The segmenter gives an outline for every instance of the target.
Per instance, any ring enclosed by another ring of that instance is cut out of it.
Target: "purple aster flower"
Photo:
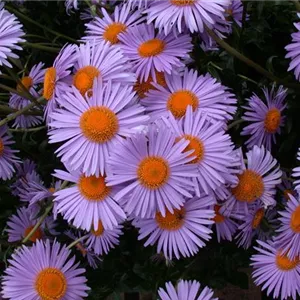
[[[0,7],[0,46],[1,44],[0,53],[0,66],[5,66],[11,68],[13,67],[8,60],[10,58],[16,59],[19,57],[12,50],[22,50],[22,48],[16,44],[26,41],[20,37],[25,35],[22,29],[22,25],[21,25],[16,17],[12,14],[2,7]],[[1,70],[0,73],[1,75]]]
[[[283,197],[282,196],[282,201],[285,206],[287,202],[288,201],[290,200],[290,195],[297,197],[297,191],[294,191],[292,182],[288,179],[288,175],[286,172],[282,171],[282,183],[278,185],[279,190],[280,190]]]
[[[54,129],[49,132],[50,136],[50,143],[54,143],[66,141],[57,151],[63,162],[75,170],[81,170],[87,175],[104,175],[109,154],[115,146],[116,141],[120,140],[136,131],[134,127],[147,123],[149,116],[143,115],[144,109],[141,105],[136,103],[135,94],[131,86],[122,86],[118,83],[113,84],[109,81],[107,85],[103,85],[101,79],[95,80],[91,98],[87,101],[74,86],[71,91],[63,95],[64,108],[58,110],[51,115],[52,121],[49,125]]]
[[[219,243],[223,240],[232,241],[233,236],[237,230],[238,226],[238,224],[233,220],[229,217],[222,214],[220,210],[221,206],[217,204],[217,205],[214,206],[215,216],[213,220],[215,223],[216,232],[217,236],[217,239]]]
[[[143,218],[150,218],[155,216],[157,210],[165,217],[167,211],[173,213],[173,208],[180,209],[184,202],[184,197],[193,198],[190,192],[193,188],[193,183],[190,179],[199,175],[195,164],[186,164],[194,159],[190,152],[182,152],[188,146],[189,141],[182,139],[175,144],[176,137],[167,127],[161,126],[159,128],[154,125],[150,125],[147,134],[141,133],[133,136],[123,141],[116,147],[117,151],[112,151],[108,164],[108,174],[107,178],[108,186],[112,186],[122,184],[127,184],[115,196],[115,201],[120,201],[124,196],[128,196],[127,202],[124,208],[128,215],[132,215]]]
[[[300,167],[295,167],[294,169],[293,167],[292,174],[292,178],[293,176],[296,180],[293,183],[295,187],[295,188],[299,194],[300,186]],[[298,150],[297,156],[297,160],[300,161],[300,147]]]
[[[65,2],[66,10],[67,14],[71,14],[70,13],[74,8],[74,10],[78,10],[79,9],[78,4],[78,0],[66,0]]]
[[[119,47],[115,45],[112,45],[108,42],[103,41],[96,43],[95,42],[91,43],[87,40],[86,44],[82,44],[78,47],[77,52],[78,58],[75,64],[75,73],[73,77],[73,84],[80,92],[84,96],[93,88],[93,84],[96,78],[106,83],[106,82],[111,81],[125,84],[132,83],[136,81],[134,74],[129,71],[131,69],[127,59],[123,54]],[[87,96],[91,96],[89,92]]]
[[[145,11],[148,15],[148,23],[153,22],[154,20],[155,27],[167,34],[173,29],[177,30],[181,33],[185,25],[188,28],[190,32],[204,32],[205,26],[212,28],[215,23],[215,19],[218,18],[225,19],[224,15],[225,9],[230,3],[230,0],[173,0],[167,1],[161,0],[163,1],[154,1],[150,3],[150,7]]]
[[[222,208],[222,213],[227,215],[233,212],[237,214],[247,215],[249,206],[256,202],[261,202],[265,208],[276,204],[274,197],[276,191],[275,186],[281,182],[281,177],[282,173],[277,164],[277,160],[273,158],[270,152],[263,147],[254,146],[250,151],[246,153],[247,161],[247,166],[245,165],[241,149],[237,150],[240,152],[241,165],[240,174],[238,174],[238,185],[231,187],[231,194]]]
[[[287,95],[287,90],[280,86],[276,92],[274,85],[270,91],[266,88],[262,89],[266,100],[266,103],[262,100],[255,94],[248,99],[248,106],[245,106],[246,112],[243,117],[244,120],[252,123],[250,125],[246,126],[243,130],[241,134],[244,135],[252,135],[246,143],[249,149],[255,145],[260,146],[265,146],[267,150],[271,150],[272,143],[276,143],[275,135],[276,133],[280,134],[281,128],[284,124],[285,117],[281,114],[287,105],[285,99]]]
[[[175,256],[179,260],[181,256],[186,257],[194,256],[200,249],[206,245],[206,241],[210,240],[212,232],[208,225],[213,224],[214,211],[211,206],[214,205],[214,199],[210,197],[197,198],[188,199],[180,209],[173,209],[173,213],[167,210],[164,217],[159,210],[157,211],[154,218],[146,219],[138,219],[133,223],[139,230],[139,240],[144,239],[146,236],[148,238],[144,245],[145,246],[157,244],[157,253],[163,251],[166,258],[171,259]]]
[[[32,95],[36,98],[39,98],[39,93],[35,90],[39,87],[37,86],[44,81],[44,77],[45,71],[43,68],[44,64],[40,63],[33,66],[29,73],[29,75],[24,77],[20,80],[23,85],[28,91]],[[39,116],[27,115],[21,115],[14,119],[13,127],[20,128],[18,127],[25,128],[29,128],[37,125],[42,123],[43,118]],[[16,94],[11,93],[11,96],[9,102],[10,107],[18,110],[27,106],[30,102],[29,100],[20,96]],[[21,92],[23,91],[21,85],[17,85],[17,90]]]
[[[256,285],[262,285],[262,290],[267,290],[268,297],[273,292],[273,298],[277,298],[286,299],[291,296],[294,300],[297,299],[296,293],[300,294],[300,269],[299,258],[291,261],[287,256],[283,254],[274,247],[274,243],[271,241],[263,242],[258,240],[257,242],[262,247],[254,247],[259,253],[251,256],[252,261],[251,265],[254,269],[252,276]]]
[[[117,245],[119,244],[119,237],[123,234],[122,229],[123,228],[120,224],[112,229],[105,229],[101,221],[99,221],[98,228],[97,230],[92,229],[85,242],[88,248],[89,249],[93,249],[94,252],[98,255],[102,255],[106,254]]]
[[[86,24],[87,29],[86,34],[82,39],[84,41],[99,42],[104,41],[108,42],[112,44],[119,44],[119,34],[127,31],[127,29],[144,21],[144,19],[139,11],[131,12],[131,8],[130,4],[124,4],[122,5],[115,6],[112,16],[109,15],[106,9],[102,8],[101,11],[103,15],[103,18],[96,17],[92,22]]]
[[[280,219],[281,224],[277,230],[279,234],[275,239],[277,247],[281,249],[285,253],[287,253],[287,256],[292,259],[300,255],[300,201],[299,197],[295,198],[294,196],[290,195],[290,200],[286,204],[285,211],[279,211],[280,216],[279,221]]]
[[[105,181],[105,176],[88,176],[83,173],[74,171],[72,172],[67,172],[59,170],[55,170],[55,176],[63,180],[66,180],[76,184],[71,187],[60,190],[54,193],[55,211],[62,214],[64,219],[76,227],[89,231],[93,228],[96,230],[98,229],[99,219],[101,219],[105,229],[112,229],[127,218],[122,208],[114,201],[114,196],[116,192],[115,188],[108,187]]]
[[[150,75],[151,75],[154,81],[156,81],[156,72],[164,72],[170,74],[174,67],[175,68],[183,67],[184,63],[179,59],[184,59],[189,57],[188,53],[192,50],[191,36],[184,34],[180,34],[176,36],[172,33],[171,33],[166,36],[162,33],[155,34],[155,29],[153,25],[142,24],[129,28],[125,33],[121,33],[119,36],[121,43],[121,47],[125,55],[133,64],[132,69],[142,81],[147,81]]]
[[[226,8],[225,12],[225,16],[227,19],[231,19],[240,27],[242,27],[243,11],[244,8],[241,0],[231,0],[231,1],[230,5]],[[246,18],[247,21],[249,19],[249,15],[247,13]]]
[[[0,127],[0,179],[6,180],[11,178],[14,172],[15,167],[18,163],[19,165],[19,160],[15,155],[15,153],[20,152],[17,150],[13,150],[9,147],[14,144],[14,142],[11,135],[8,131],[8,127],[5,125]]]
[[[165,76],[166,83],[166,87],[153,83],[156,90],[150,90],[141,102],[146,107],[146,111],[150,113],[150,117],[154,120],[163,116],[167,116],[169,110],[175,118],[180,118],[184,116],[189,105],[193,107],[193,111],[198,110],[207,114],[207,116],[217,121],[227,121],[232,119],[232,117],[236,110],[236,103],[237,101],[233,94],[230,93],[227,88],[223,86],[208,74],[199,76],[197,72],[192,70],[188,71],[187,68],[182,76],[174,74]]]
[[[298,23],[294,23],[295,28],[296,26],[297,32],[291,34],[292,40],[291,44],[288,45],[284,48],[286,49],[288,53],[287,52],[286,58],[290,58],[291,62],[289,66],[288,71],[294,70],[294,74],[297,80],[299,80],[300,78],[300,29],[300,22]],[[300,15],[298,12],[298,17],[300,17]]]
[[[80,299],[87,296],[87,292],[89,289],[86,284],[87,279],[84,275],[86,269],[79,268],[74,256],[70,258],[71,251],[64,245],[55,242],[51,245],[49,240],[45,241],[38,241],[31,247],[24,246],[16,251],[12,255],[12,259],[8,260],[10,264],[6,270],[2,280],[2,294],[4,298],[24,300],[35,299],[59,299],[63,300]]]
[[[201,288],[201,287],[200,283],[194,280],[195,281],[190,281],[180,280],[176,288],[174,286],[171,282],[167,282],[165,285],[165,289],[161,288],[158,289],[159,299],[164,300],[218,300],[218,298],[214,298],[213,295],[214,294],[213,290],[207,287]]]
[[[5,230],[8,232],[8,241],[11,242],[21,241],[29,234],[36,224],[38,219],[32,219],[32,210],[29,208],[22,207],[18,209],[16,214],[10,217],[7,223],[8,229]],[[29,239],[31,242],[35,242],[39,239],[46,239],[46,233],[49,232],[52,236],[57,234],[55,230],[56,225],[52,217],[48,217],[34,233]]]
[[[198,176],[194,179],[196,194],[200,196],[200,190],[203,190],[206,194],[225,183],[237,184],[237,177],[232,173],[231,168],[239,165],[233,155],[233,144],[229,135],[222,130],[222,122],[217,122],[211,123],[209,118],[199,110],[195,112],[193,112],[192,106],[187,106],[185,117],[178,120],[177,121],[171,113],[169,113],[169,119],[163,119],[166,124],[175,134],[178,140],[179,139],[183,138],[191,142],[184,151],[194,151],[189,155],[196,157],[189,163],[197,164],[198,170]]]
[[[133,8],[138,7],[139,10],[140,8],[140,10],[148,7],[152,0],[127,0],[127,1]]]
[[[61,98],[61,96],[67,90],[71,83],[71,71],[77,58],[77,52],[76,54],[77,46],[75,45],[65,45],[61,50],[54,62],[53,66],[46,70],[44,80],[44,84],[43,97],[48,101],[45,110],[45,117],[48,124],[51,120],[49,115],[57,108]]]

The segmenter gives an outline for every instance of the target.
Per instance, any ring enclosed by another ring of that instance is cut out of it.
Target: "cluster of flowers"
[[[48,100],[44,110],[44,119],[47,125],[50,143],[61,143],[56,152],[66,169],[54,171],[54,186],[45,186],[33,162],[26,160],[21,163],[12,147],[13,140],[6,125],[0,126],[0,179],[10,179],[16,169],[15,181],[11,187],[14,195],[19,197],[23,204],[7,223],[9,242],[32,241],[32,247],[24,246],[13,254],[2,280],[2,297],[12,299],[79,299],[86,296],[88,289],[84,272],[70,255],[69,248],[58,243],[55,220],[59,214],[72,228],[63,234],[74,240],[77,248],[93,268],[97,268],[100,258],[119,243],[123,221],[130,221],[139,231],[139,240],[146,239],[144,246],[157,245],[157,251],[170,260],[193,256],[210,240],[215,229],[218,241],[235,239],[239,247],[250,248],[254,239],[258,240],[257,254],[251,257],[255,281],[275,297],[296,299],[300,292],[300,202],[297,191],[300,187],[299,181],[295,181],[296,189],[287,180],[281,183],[282,173],[276,160],[270,152],[283,125],[287,91],[282,87],[263,88],[263,98],[253,93],[244,109],[243,120],[249,123],[240,134],[248,136],[245,153],[234,145],[228,132],[228,122],[232,120],[237,108],[237,100],[230,90],[208,74],[201,74],[187,67],[193,47],[191,33],[199,35],[204,51],[214,50],[218,47],[209,34],[213,30],[221,39],[230,34],[233,26],[241,26],[243,18],[243,6],[240,0],[167,0],[161,1],[128,1],[114,5],[111,15],[105,8],[101,8],[102,17],[88,15],[85,34],[78,44],[68,44],[63,47],[51,67],[45,68],[42,62],[36,64],[17,86],[17,91],[27,90],[34,98]],[[14,15],[0,6],[0,66],[12,68],[8,58],[18,58],[12,50],[22,50],[18,44],[24,41],[22,27]],[[158,292],[161,299],[213,299],[213,292],[208,288],[200,289],[200,283],[180,281],[176,290],[170,282]],[[19,115],[14,120],[13,127],[30,128],[43,122],[43,117],[34,115]],[[297,78],[300,70],[297,33],[292,44],[287,47]],[[12,109],[21,109],[30,105],[30,100],[12,92],[9,104]],[[278,187],[281,191],[283,210],[278,221],[275,196]],[[43,219],[39,218],[42,207],[54,212]],[[67,1],[67,8],[77,7],[77,2]],[[300,168],[295,168],[294,177],[300,177]]]

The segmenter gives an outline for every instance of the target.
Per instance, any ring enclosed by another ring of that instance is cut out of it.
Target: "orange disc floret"
[[[195,1],[195,0],[171,0],[171,4],[178,6],[184,6],[193,5]]]
[[[278,129],[280,125],[281,117],[281,112],[277,108],[273,108],[268,111],[265,117],[264,125],[266,132],[271,133],[275,133]]]
[[[294,211],[291,216],[290,225],[291,228],[294,232],[299,233],[300,233],[300,204]]]
[[[105,29],[103,34],[103,38],[107,41],[108,41],[112,44],[116,44],[119,42],[118,35],[121,33],[126,31],[127,27],[125,24],[118,22],[114,22],[116,23],[109,24]]]
[[[159,227],[160,228],[164,230],[170,230],[168,231],[176,230],[180,229],[183,225],[184,224],[185,210],[186,209],[183,208],[179,209],[174,209],[173,213],[167,210],[166,213],[165,217],[164,218],[160,212],[157,212],[155,218],[157,223]]]
[[[33,83],[33,79],[31,77],[27,76],[26,76],[21,79],[22,86],[21,84],[18,84],[17,87],[17,91],[22,92],[23,90],[22,84],[24,86],[26,90],[28,90],[32,87]]]
[[[299,257],[294,258],[296,259],[291,260],[286,256],[288,255],[282,255],[280,251],[276,256],[276,264],[279,269],[283,271],[289,271],[294,269],[298,266],[299,262]]]
[[[35,242],[39,239],[42,239],[43,235],[43,233],[41,229],[39,227],[31,236],[29,239],[31,242]],[[34,227],[35,226],[29,226],[29,227],[25,229],[24,233],[24,237],[28,236],[28,235]]]
[[[149,40],[141,44],[138,49],[138,52],[140,56],[145,58],[154,56],[158,55],[164,51],[166,45],[164,41],[156,38]]]
[[[219,211],[221,207],[222,206],[216,205],[214,206],[215,216],[213,219],[213,221],[216,223],[220,223],[224,222],[225,218],[224,216],[219,213]]]
[[[183,137],[179,138],[176,139],[176,141],[180,140],[183,138],[189,141],[190,142],[188,146],[185,148],[183,152],[187,152],[193,150],[193,154],[192,152],[188,157],[195,157],[190,163],[197,163],[201,162],[204,156],[204,146],[202,141],[197,137],[195,137],[191,135],[184,135]]]
[[[0,156],[3,154],[4,150],[4,144],[1,138],[0,139]]]
[[[56,79],[56,69],[53,67],[51,67],[46,70],[44,80],[44,85],[43,96],[46,100],[50,100],[53,96],[55,87]]]
[[[100,72],[96,67],[92,66],[85,66],[77,71],[73,78],[73,84],[80,92],[84,97],[85,93],[91,89],[92,89],[93,85],[94,79],[100,75]]]
[[[284,198],[287,200],[290,200],[290,195],[293,195],[293,191],[289,189],[287,189],[283,191]]]
[[[252,223],[252,228],[255,229],[259,226],[264,217],[264,215],[265,213],[263,208],[259,208],[254,216]]]
[[[92,229],[91,232],[93,235],[97,236],[101,236],[103,234],[104,230],[104,229],[103,225],[101,221],[99,221],[98,225],[98,229],[96,230]]]

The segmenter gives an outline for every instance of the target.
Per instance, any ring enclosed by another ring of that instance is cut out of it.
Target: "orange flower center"
[[[183,138],[190,141],[189,145],[185,148],[183,152],[185,152],[193,150],[193,154],[192,152],[188,157],[194,157],[196,156],[196,158],[195,158],[190,162],[188,163],[196,163],[201,162],[204,156],[204,146],[202,141],[198,138],[191,135],[184,135],[184,136],[180,138],[176,138],[176,141],[178,141],[182,139]]]
[[[259,226],[261,222],[264,217],[264,209],[262,208],[260,208],[256,213],[253,219],[252,224],[252,228],[255,229]]]
[[[165,184],[169,177],[169,173],[170,173],[168,162],[164,160],[164,159],[160,157],[152,156],[153,157],[148,157],[142,160],[140,163],[138,167],[137,174],[140,181],[142,185],[150,189],[157,189],[161,187],[161,186]]]
[[[53,187],[52,187],[48,189],[49,192],[53,194],[55,192],[55,188]]]
[[[93,175],[85,177],[87,176],[82,175],[79,181],[78,185],[81,195],[85,197],[87,200],[94,201],[101,201],[105,199],[108,195],[110,192],[110,187],[106,186],[105,179],[103,176],[97,177]]]
[[[3,154],[4,150],[4,144],[1,138],[0,139],[0,156]]]
[[[112,44],[116,44],[119,42],[118,35],[123,32],[125,32],[127,27],[125,24],[121,23],[111,23],[113,24],[109,24],[105,29],[105,30],[103,34],[103,38],[107,41],[108,41]]]
[[[265,118],[264,125],[266,132],[271,133],[275,133],[279,127],[281,119],[281,113],[277,108],[273,108],[268,111]]]
[[[41,239],[42,239],[43,235],[42,229],[38,228],[29,239],[32,242],[36,242],[36,240]],[[29,226],[29,227],[25,229],[24,233],[24,237],[26,237],[31,231],[34,227],[35,226]]]
[[[33,83],[33,79],[30,77],[25,76],[25,78],[24,76],[21,80],[21,82],[26,89],[27,90],[28,90],[32,87]],[[17,91],[22,92],[23,90],[22,86],[20,85],[22,84],[18,84],[17,87]]]
[[[193,5],[195,1],[195,0],[171,0],[171,4],[178,6],[184,6]]]
[[[158,225],[160,229],[171,231],[180,229],[183,226],[184,222],[185,212],[184,208],[180,208],[182,209],[174,209],[173,215],[170,211],[167,210],[164,218],[160,212],[157,212],[155,218]]]
[[[165,48],[166,45],[164,41],[163,41],[159,39],[156,38],[149,40],[141,44],[138,49],[138,52],[141,57],[149,57],[156,56],[163,52]]]
[[[103,234],[104,230],[104,229],[103,225],[101,221],[99,221],[98,225],[98,229],[96,230],[92,229],[91,231],[93,235],[97,236],[101,236]]]
[[[92,89],[93,85],[94,79],[100,75],[100,71],[96,68],[93,66],[87,66],[82,68],[77,71],[73,78],[73,84],[80,92],[84,97],[85,93],[91,89]],[[88,95],[91,96],[91,94]]]
[[[52,97],[54,93],[55,86],[56,80],[56,69],[53,67],[51,67],[46,70],[44,80],[44,86],[43,97],[47,100],[49,101]]]
[[[92,107],[88,110],[83,113],[80,119],[80,127],[84,136],[92,142],[99,143],[104,143],[110,141],[116,134],[118,132],[119,126],[118,120],[114,112],[106,107],[102,106],[100,107]]]
[[[215,223],[220,223],[224,222],[225,218],[224,216],[219,213],[219,211],[221,207],[222,206],[216,205],[214,206],[215,216],[213,219]]]
[[[199,101],[197,97],[193,92],[186,90],[180,90],[171,94],[167,102],[167,109],[172,113],[175,118],[180,118],[184,116],[186,112],[186,110],[189,105],[192,106],[194,112],[196,110],[199,104]]]
[[[246,202],[250,203],[261,197],[264,191],[264,184],[261,176],[255,172],[251,170],[245,170],[242,174],[238,175],[239,181],[238,185],[232,189],[232,192],[236,199],[242,202]]]
[[[293,260],[291,260],[285,255],[281,255],[280,251],[276,256],[276,263],[278,268],[283,271],[288,271],[294,269],[299,263],[299,257],[297,257]]]
[[[283,194],[285,199],[288,200],[290,200],[290,195],[293,195],[293,191],[289,189],[285,189],[287,190],[284,190]]]
[[[85,257],[87,253],[87,251],[83,246],[81,243],[77,243],[76,246],[77,249],[81,252],[82,256],[84,256]]]
[[[300,233],[300,205],[299,205],[292,214],[291,218],[290,225],[293,231],[297,233]]]
[[[156,88],[150,83],[154,81],[153,80],[152,76],[150,75],[147,80],[148,81],[141,82],[139,78],[138,80],[134,86],[134,89],[138,95],[141,99],[145,98],[145,94],[150,90],[156,90]],[[155,71],[156,75],[157,83],[162,86],[164,87],[168,86],[166,84],[165,77],[163,72],[159,72]]]
[[[40,299],[45,300],[58,300],[63,298],[66,292],[67,288],[67,281],[65,275],[59,270],[60,269],[48,267],[50,268],[46,268],[40,272],[37,276],[35,283],[35,287]]]
[[[230,16],[232,16],[233,12],[233,10],[231,9],[226,9],[225,12],[227,14]]]

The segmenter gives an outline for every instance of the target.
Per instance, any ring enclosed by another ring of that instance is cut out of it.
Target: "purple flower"
[[[8,127],[5,125],[0,127],[0,179],[6,180],[11,178],[13,174],[15,166],[19,163],[19,159],[15,156],[15,153],[20,152],[17,150],[13,150],[9,147],[14,144],[14,142],[10,133],[8,133]]]
[[[112,186],[122,184],[127,184],[115,196],[115,200],[119,201],[125,196],[127,196],[124,208],[128,214],[143,218],[150,218],[155,216],[157,210],[165,217],[166,211],[173,213],[173,208],[180,209],[184,202],[184,196],[192,198],[190,191],[194,188],[191,178],[198,176],[197,167],[193,164],[186,164],[195,158],[190,156],[191,152],[183,152],[190,142],[183,139],[175,144],[176,137],[167,127],[151,125],[150,124],[148,134],[143,133],[137,134],[119,144],[111,154],[108,164],[108,172],[107,180],[108,186]]]
[[[262,100],[255,94],[248,99],[249,105],[245,106],[246,112],[242,119],[248,122],[252,123],[244,128],[241,134],[244,135],[252,135],[246,143],[249,149],[255,145],[260,146],[265,146],[267,150],[271,150],[272,143],[276,143],[275,134],[280,134],[281,128],[284,124],[285,117],[281,114],[286,107],[286,103],[285,99],[287,95],[287,90],[280,86],[276,92],[274,85],[270,91],[266,88],[262,89],[266,100],[266,103]]]
[[[214,212],[212,208],[214,204],[214,199],[211,197],[206,197],[188,199],[180,209],[173,209],[173,213],[166,209],[165,216],[162,215],[160,211],[157,211],[154,218],[144,219],[138,219],[134,221],[134,225],[139,229],[139,240],[149,237],[143,246],[153,245],[157,242],[157,253],[163,251],[166,258],[171,259],[175,256],[179,260],[181,256],[188,257],[195,255],[200,249],[206,245],[205,242],[211,239],[212,232],[208,226],[213,223]]]
[[[57,242],[55,242],[51,245],[49,239],[46,242],[38,241],[31,247],[24,246],[16,251],[12,255],[12,259],[8,260],[10,264],[6,270],[2,280],[2,294],[4,298],[24,300],[35,299],[59,299],[63,300],[80,299],[87,296],[87,292],[89,289],[86,284],[85,269],[79,268],[77,263],[75,263],[75,257],[69,258],[71,251]]]
[[[138,7],[139,10],[140,8],[140,10],[148,7],[152,0],[127,0],[127,2],[131,4],[132,8]]]
[[[69,173],[61,170],[56,170],[54,176],[76,184],[71,187],[65,188],[54,193],[55,213],[61,213],[64,219],[78,228],[80,228],[88,231],[93,228],[97,231],[100,218],[102,220],[104,228],[112,229],[126,219],[126,215],[119,205],[114,200],[116,190],[107,186],[105,182],[105,176],[96,177],[95,175],[89,176],[83,173],[74,171]]]
[[[252,255],[251,258],[252,262],[251,265],[254,269],[252,276],[254,279],[256,285],[262,285],[262,290],[267,290],[268,297],[273,291],[273,298],[286,299],[291,296],[293,300],[297,299],[296,294],[300,294],[300,268],[299,259],[291,260],[275,248],[272,241],[263,242],[258,240],[257,242],[262,247],[254,247],[258,254]]]
[[[173,0],[167,1],[164,0],[160,1],[154,1],[150,3],[150,7],[145,11],[148,15],[148,23],[155,21],[155,27],[167,34],[172,30],[176,29],[181,33],[185,25],[191,32],[204,32],[205,26],[212,28],[215,23],[216,18],[225,19],[224,15],[225,9],[230,3],[230,0]]]
[[[226,18],[230,18],[240,27],[242,27],[243,11],[244,8],[241,0],[231,0],[231,1],[230,5],[226,8],[225,13]],[[246,16],[246,20],[250,19],[249,18],[248,13]]]
[[[136,103],[135,94],[131,86],[122,86],[116,83],[112,84],[109,80],[109,84],[103,85],[100,78],[94,83],[93,92],[91,98],[87,101],[74,86],[72,92],[68,92],[63,95],[64,107],[58,110],[50,116],[53,121],[49,124],[53,129],[49,132],[50,138],[50,143],[65,142],[57,151],[63,162],[69,166],[72,170],[80,170],[87,175],[104,175],[106,167],[106,162],[117,141],[121,141],[125,137],[137,131],[133,128],[148,122],[148,116],[143,115],[144,109],[141,105]]]
[[[164,72],[170,74],[173,68],[185,66],[181,60],[189,57],[188,53],[192,50],[191,36],[184,34],[180,34],[176,36],[172,33],[171,33],[166,36],[162,33],[155,34],[155,27],[151,24],[148,25],[142,24],[129,28],[126,32],[119,35],[119,38],[121,42],[121,47],[124,54],[129,60],[133,64],[132,69],[142,81],[147,81],[151,74],[153,81],[156,81],[156,72]]]
[[[278,185],[278,187],[281,192],[283,197],[281,198],[284,205],[286,205],[287,201],[291,200],[290,199],[290,195],[297,197],[297,191],[293,189],[293,185],[291,181],[289,180],[288,175],[287,173],[283,171],[282,174],[282,183]]]
[[[159,296],[159,299],[164,300],[218,300],[218,298],[214,298],[213,295],[214,294],[213,290],[207,287],[201,288],[201,287],[200,283],[194,280],[195,281],[190,281],[180,280],[176,288],[174,286],[171,282],[167,282],[165,285],[165,291],[163,288],[159,288],[158,292]]]
[[[294,169],[293,167],[292,174],[292,178],[293,176],[296,180],[293,183],[295,187],[295,188],[299,194],[300,186],[300,167],[295,167]],[[300,147],[297,154],[297,160],[300,161]]]

